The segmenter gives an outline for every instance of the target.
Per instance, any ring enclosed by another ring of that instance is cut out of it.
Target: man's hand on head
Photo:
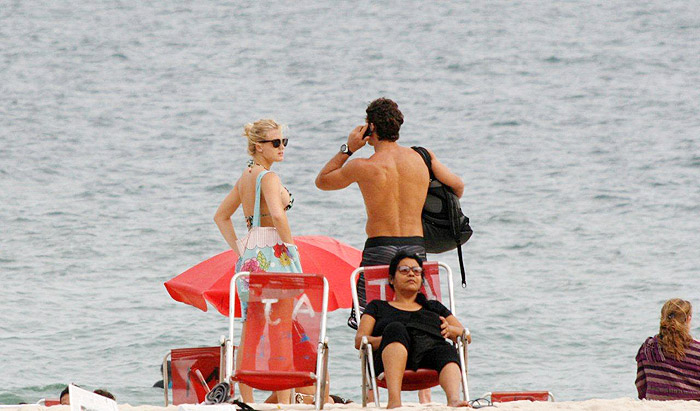
[[[369,124],[364,124],[353,129],[349,135],[347,144],[349,149],[353,152],[357,151],[366,145],[368,138],[364,138],[364,134]]]

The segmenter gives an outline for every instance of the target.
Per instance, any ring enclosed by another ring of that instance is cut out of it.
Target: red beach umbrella
[[[362,254],[360,250],[327,236],[296,236],[294,241],[298,248],[304,272],[324,275],[329,283],[330,292],[328,304],[329,311],[341,308],[352,308],[352,300],[349,284],[350,273],[360,265]],[[173,299],[198,308],[203,311],[207,311],[207,302],[213,306],[222,314],[228,315],[229,305],[229,283],[235,272],[235,265],[239,256],[232,250],[228,250],[204,261],[166,282],[165,287]],[[240,316],[238,300],[236,295],[236,316]]]

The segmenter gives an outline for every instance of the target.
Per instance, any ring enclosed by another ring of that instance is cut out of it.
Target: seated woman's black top
[[[447,342],[441,334],[441,316],[446,318],[453,313],[437,300],[428,300],[418,311],[406,311],[393,307],[387,301],[379,300],[373,300],[367,306],[363,314],[372,316],[376,321],[372,333],[373,337],[383,336],[384,329],[393,322],[398,322],[405,325],[410,341],[408,368],[415,369],[421,362],[425,354],[438,346],[447,346],[456,354],[454,348]],[[377,351],[381,352],[387,341],[383,341],[382,346]]]
[[[428,300],[422,308],[416,311],[407,311],[396,308],[390,305],[388,301],[378,300],[372,300],[366,307],[363,313],[372,316],[376,322],[371,336],[381,336],[386,326],[390,323],[396,321],[400,322],[409,327],[417,328],[441,338],[441,323],[440,316],[446,318],[452,314],[451,311],[440,302],[435,300]]]

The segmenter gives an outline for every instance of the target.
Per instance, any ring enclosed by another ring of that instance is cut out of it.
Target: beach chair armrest
[[[463,333],[459,336],[457,338],[457,342],[462,344],[462,345],[466,346],[471,343],[471,333],[469,329],[470,328],[465,327]]]
[[[371,356],[373,351],[373,348],[367,337],[368,336],[363,336],[361,342],[359,349],[360,357],[362,357],[362,352],[367,357]]]
[[[367,336],[363,336],[361,340],[360,349],[360,351],[364,350],[367,345],[371,345],[368,340]]]

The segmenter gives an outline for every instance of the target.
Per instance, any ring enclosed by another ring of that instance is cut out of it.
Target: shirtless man
[[[370,103],[366,110],[366,124],[356,127],[349,135],[347,143],[342,145],[340,151],[325,165],[316,178],[315,185],[322,190],[339,190],[357,182],[363,196],[367,214],[366,231],[368,238],[365,244],[361,266],[387,265],[399,249],[425,257],[421,213],[426,198],[429,182],[429,172],[421,156],[412,149],[398,144],[399,130],[403,122],[403,116],[396,103],[390,99],[380,98]],[[461,178],[452,172],[436,158],[429,149],[433,172],[438,180],[451,187],[460,198],[463,194],[464,184]],[[353,153],[361,149],[367,143],[376,151],[370,158],[349,160]],[[361,306],[365,307],[364,279],[361,275],[357,285]],[[351,327],[357,328],[352,314],[348,322]],[[371,133],[364,133],[369,129]]]
[[[315,183],[318,188],[324,190],[337,190],[345,188],[353,183],[357,183],[363,196],[367,214],[366,232],[368,237],[363,250],[361,266],[388,265],[398,250],[404,250],[410,254],[417,254],[425,260],[426,256],[421,217],[430,179],[427,167],[421,156],[411,148],[402,146],[397,143],[400,128],[403,123],[403,116],[396,103],[390,99],[380,98],[370,103],[366,110],[366,124],[356,127],[349,135],[347,143],[342,145],[339,152],[328,162],[318,174]],[[462,179],[437,160],[433,152],[429,150],[432,161],[432,168],[436,178],[446,185],[450,186],[458,197],[462,196],[465,187]],[[368,159],[347,160],[353,153],[361,149],[366,143],[375,148],[375,153]],[[366,306],[363,274],[359,277],[357,287],[361,310]],[[419,390],[419,399],[421,403],[431,402],[430,389]],[[350,327],[358,329],[352,312],[347,322]]]

